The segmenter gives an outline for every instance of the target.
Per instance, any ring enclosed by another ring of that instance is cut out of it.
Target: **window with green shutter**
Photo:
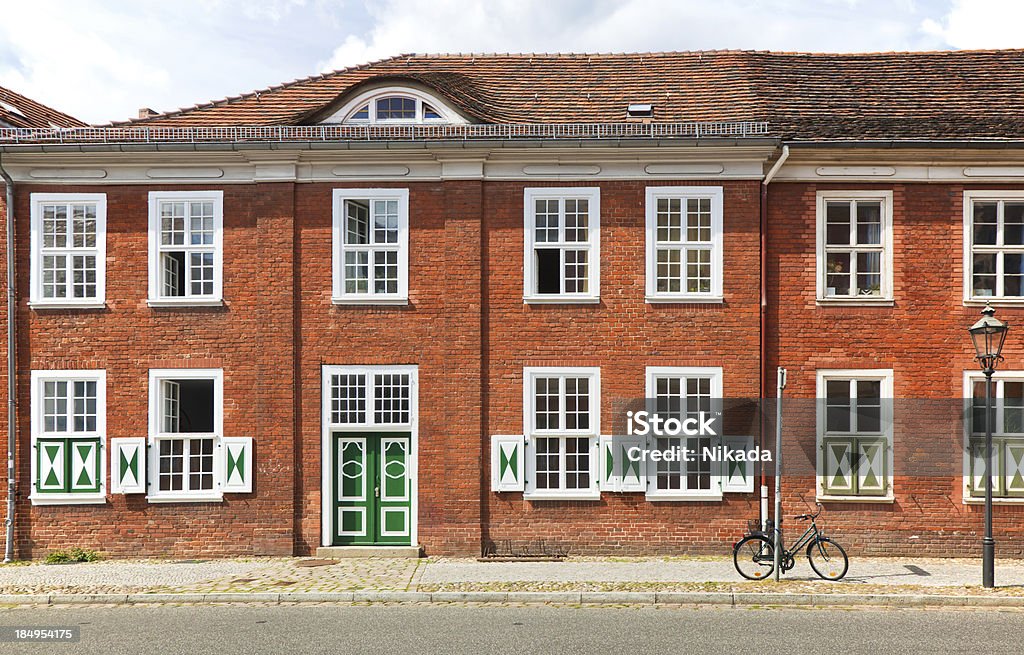
[[[49,504],[103,502],[105,497],[104,468],[105,406],[105,371],[32,371],[32,484],[30,498],[34,504]]]
[[[818,371],[818,465],[819,497],[867,497],[892,498],[891,470],[892,444],[892,372],[887,370],[865,370],[861,371]]]
[[[993,497],[998,498],[1013,498],[1024,497],[1024,374],[1006,371],[993,380],[993,392],[991,417],[992,424]],[[986,414],[985,409],[985,382],[983,377],[972,374],[968,381],[970,392],[969,416],[967,422],[967,461],[966,492],[971,498],[983,498],[985,493],[984,483]]]

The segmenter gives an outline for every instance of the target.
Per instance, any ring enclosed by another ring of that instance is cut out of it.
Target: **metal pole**
[[[780,366],[777,370],[776,438],[775,451],[775,466],[774,529],[774,577],[776,582],[780,581],[781,553],[783,545],[781,528],[782,524],[781,482],[782,446],[782,403],[783,391],[786,385],[786,370]]]
[[[983,588],[994,588],[994,566],[995,544],[993,536],[992,511],[992,476],[993,468],[992,445],[992,397],[991,390],[993,369],[990,365],[984,371],[986,378],[985,390],[986,408],[985,467],[985,502],[983,550]]]
[[[16,485],[15,476],[15,462],[17,423],[16,403],[17,399],[16,334],[16,319],[17,293],[15,269],[15,242],[14,181],[4,168],[0,159],[0,176],[4,180],[6,195],[6,272],[7,294],[7,394],[7,488],[5,530],[5,546],[4,563],[10,563],[14,557],[14,525],[16,505],[15,500]]]

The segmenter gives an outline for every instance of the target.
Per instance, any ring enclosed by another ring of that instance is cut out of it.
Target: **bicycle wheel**
[[[734,564],[736,569],[744,578],[752,580],[763,580],[770,576],[774,568],[774,558],[773,545],[767,537],[760,535],[751,535],[740,541],[734,549]]]
[[[808,546],[807,554],[811,567],[818,576],[827,580],[838,580],[844,577],[848,570],[848,557],[842,547],[828,538],[823,537],[816,540]]]

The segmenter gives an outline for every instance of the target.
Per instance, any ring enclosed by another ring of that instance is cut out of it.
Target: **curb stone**
[[[444,603],[461,602],[484,603],[525,603],[675,605],[726,605],[736,607],[769,606],[874,607],[993,607],[1024,608],[1024,596],[995,596],[900,594],[836,594],[731,592],[544,592],[512,591],[508,592],[478,591],[417,592],[409,591],[367,590],[354,592],[212,593],[62,594],[0,594],[0,605],[114,604],[119,605],[172,603],[185,604],[228,603],[390,602],[397,603]]]

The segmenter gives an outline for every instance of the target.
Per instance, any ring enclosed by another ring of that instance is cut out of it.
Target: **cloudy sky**
[[[810,51],[870,51],[1024,47],[1024,4],[1018,0],[174,0],[32,0],[28,2],[4,2],[0,22],[0,84],[93,123],[133,117],[141,106],[163,111],[244,92],[317,73],[407,52],[624,52],[729,48]]]

